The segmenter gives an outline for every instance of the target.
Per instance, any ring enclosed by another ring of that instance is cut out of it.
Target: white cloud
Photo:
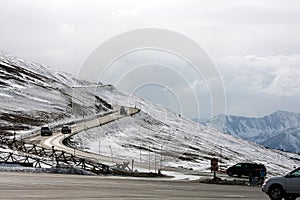
[[[285,96],[289,96],[300,95],[300,55],[282,56],[284,55],[275,56],[271,56],[261,57],[253,55],[243,57],[231,56],[223,59],[220,65],[220,68],[223,74],[225,81],[226,87],[230,90],[234,89],[247,91],[253,93],[258,93],[256,94],[264,93],[280,97]]]
[[[133,17],[137,16],[138,13],[137,10],[133,9],[128,10],[122,9],[120,9],[112,12],[112,16],[121,17]]]
[[[280,109],[295,112],[300,112],[300,105],[297,103],[300,99],[300,55],[282,56],[284,55],[274,56],[260,56],[250,55],[245,57],[230,56],[223,59],[218,65],[223,77],[226,91],[227,101],[226,109],[228,114],[234,114],[250,116],[263,116]]]
[[[60,23],[59,31],[61,35],[62,34],[64,36],[72,36],[76,35],[75,27],[74,24]]]

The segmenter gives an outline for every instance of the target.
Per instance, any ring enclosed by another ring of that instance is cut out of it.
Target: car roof
[[[245,164],[249,165],[253,165],[264,166],[264,164],[258,163],[248,163],[244,162],[242,163],[238,163],[234,165],[242,164],[240,165],[247,165]]]
[[[241,163],[236,163],[239,164],[257,164],[255,163],[248,163],[245,162]]]

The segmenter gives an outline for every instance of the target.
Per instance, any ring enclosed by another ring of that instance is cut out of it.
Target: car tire
[[[271,200],[281,200],[283,198],[284,194],[283,189],[279,186],[272,186],[269,190],[269,196]]]
[[[297,197],[296,197],[292,195],[287,195],[283,198],[286,200],[296,200]]]
[[[233,172],[231,171],[229,171],[228,174],[229,176],[233,176]]]

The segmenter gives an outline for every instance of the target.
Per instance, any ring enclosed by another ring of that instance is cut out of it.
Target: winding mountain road
[[[139,110],[135,108],[127,107],[123,107],[126,111],[126,115],[122,114],[121,113],[119,108],[115,109],[115,111],[109,113],[99,117],[95,119],[86,120],[75,124],[75,125],[71,126],[72,130],[72,134],[62,134],[60,130],[54,130],[52,136],[47,137],[39,135],[29,139],[29,143],[34,143],[38,145],[47,149],[51,149],[54,146],[55,149],[67,152],[67,153],[74,154],[77,156],[90,160],[110,165],[114,164],[111,158],[106,156],[101,156],[88,152],[86,152],[71,148],[63,144],[63,140],[76,134],[82,131],[109,123],[119,119],[133,115],[139,112]],[[114,159],[115,162],[124,162],[124,160]]]

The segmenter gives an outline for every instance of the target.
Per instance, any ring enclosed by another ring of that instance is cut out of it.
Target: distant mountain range
[[[278,149],[291,152],[300,152],[300,113],[297,113],[279,110],[269,115],[259,118],[254,118],[238,116],[228,115],[219,115],[211,119],[212,120],[202,121],[201,124],[214,128],[228,134],[245,139],[258,143],[270,148]]]

